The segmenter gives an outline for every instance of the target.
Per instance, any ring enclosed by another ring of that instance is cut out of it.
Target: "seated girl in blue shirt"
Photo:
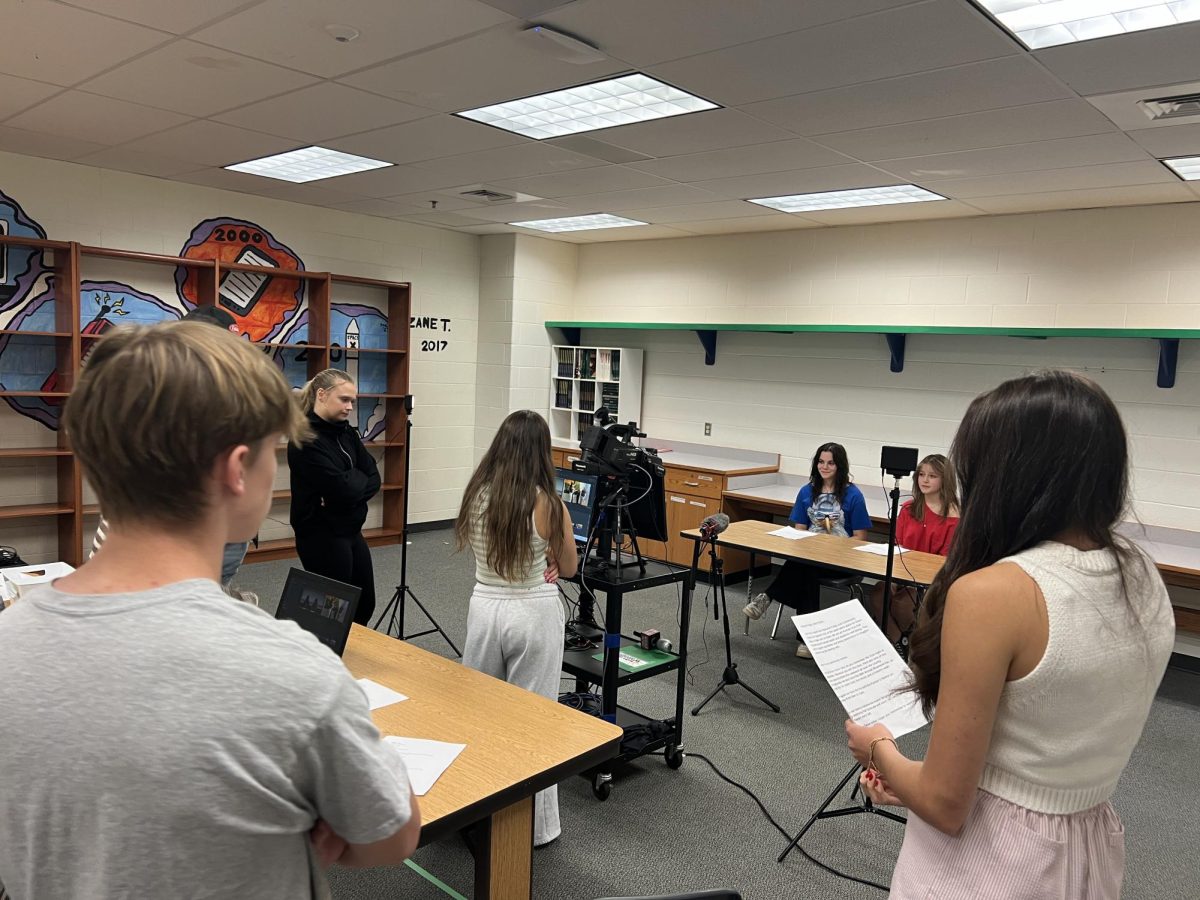
[[[866,539],[871,523],[862,491],[849,481],[849,464],[845,449],[838,443],[826,443],[819,446],[813,457],[809,483],[802,487],[789,517],[791,523],[796,529],[817,531],[837,536]],[[743,613],[751,619],[761,618],[773,600],[792,607],[802,614],[816,611],[819,607],[820,580],[829,575],[825,570],[794,560],[787,560],[770,586],[744,607]],[[802,642],[797,648],[796,655],[803,658],[811,658],[811,654]]]

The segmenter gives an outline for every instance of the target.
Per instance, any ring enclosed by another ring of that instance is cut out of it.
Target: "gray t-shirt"
[[[351,843],[369,843],[391,836],[411,818],[409,782],[400,758],[381,742],[362,691],[335,655],[292,622],[278,622],[257,608],[231,600],[211,581],[191,580],[129,595],[77,596],[44,587],[0,614],[0,880],[14,898],[174,898],[305,898],[324,891],[323,876],[313,874],[308,833],[319,817]]]

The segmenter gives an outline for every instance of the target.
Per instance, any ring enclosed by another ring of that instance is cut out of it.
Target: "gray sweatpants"
[[[563,661],[565,617],[556,586],[547,584],[532,588],[498,587],[476,584],[470,602],[463,662],[467,666],[553,700],[557,700]],[[536,793],[534,805],[534,845],[541,845],[557,838],[561,833],[556,786]]]

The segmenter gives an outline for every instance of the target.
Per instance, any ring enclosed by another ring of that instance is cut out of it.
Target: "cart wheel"
[[[602,773],[598,773],[594,776],[592,788],[595,797],[602,802],[607,800],[611,793],[612,789],[612,778],[610,774]]]
[[[678,769],[682,766],[685,755],[684,751],[674,744],[669,744],[665,749],[665,761],[668,767],[674,770]]]

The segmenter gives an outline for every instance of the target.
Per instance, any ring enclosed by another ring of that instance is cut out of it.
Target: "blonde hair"
[[[65,407],[62,423],[87,477],[97,494],[106,518],[113,522],[144,521],[185,526],[200,520],[207,502],[207,482],[217,457],[239,445],[249,445],[253,454],[263,439],[279,432],[292,442],[308,439],[312,434],[280,370],[255,346],[207,323],[186,321],[118,328],[99,341]]]
[[[915,521],[923,521],[927,505],[924,494],[916,486],[916,478],[921,468],[927,466],[942,479],[939,494],[939,501],[941,505],[941,517],[952,517],[959,507],[955,474],[946,456],[941,454],[931,454],[921,460],[914,477],[914,488],[910,512]]]
[[[354,383],[352,377],[345,371],[334,368],[327,368],[308,381],[300,391],[300,404],[305,415],[314,411],[318,390],[328,390],[344,382]]]

